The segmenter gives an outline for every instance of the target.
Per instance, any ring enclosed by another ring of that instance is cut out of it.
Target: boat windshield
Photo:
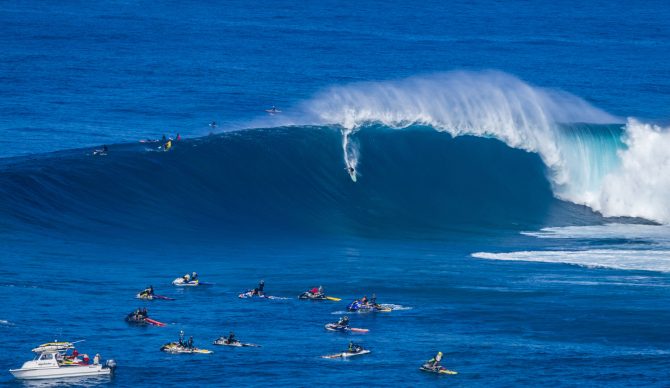
[[[54,354],[52,353],[44,353],[40,355],[39,360],[50,360],[54,359]]]

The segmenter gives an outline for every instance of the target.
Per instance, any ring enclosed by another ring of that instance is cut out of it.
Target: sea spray
[[[284,124],[338,125],[342,128],[344,160],[347,166],[358,164],[359,153],[351,135],[367,125],[378,124],[394,129],[402,129],[417,125],[428,126],[455,136],[466,135],[495,138],[512,147],[539,154],[548,169],[547,173],[556,198],[591,207],[606,216],[635,216],[666,223],[670,222],[670,202],[665,200],[670,194],[670,156],[666,151],[670,146],[669,130],[631,120],[617,133],[609,130],[598,132],[603,126],[592,131],[575,130],[575,124],[614,124],[623,120],[591,105],[583,99],[562,91],[532,86],[511,75],[496,71],[470,72],[461,71],[413,77],[402,80],[379,82],[367,82],[331,87],[305,102],[298,109],[299,115],[285,119]]]

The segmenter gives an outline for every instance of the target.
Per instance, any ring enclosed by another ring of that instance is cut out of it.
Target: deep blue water
[[[670,6],[664,1],[629,4],[621,2],[424,2],[420,6],[396,1],[345,4],[338,2],[292,3],[75,2],[46,4],[26,1],[0,3],[0,294],[5,304],[0,322],[6,350],[0,353],[0,383],[23,386],[6,371],[31,358],[30,349],[48,340],[84,340],[79,351],[116,359],[119,368],[112,379],[55,381],[53,385],[181,386],[187,384],[229,386],[300,386],[358,384],[377,386],[534,386],[666,386],[670,355],[670,314],[665,307],[670,291],[670,252],[665,155],[670,112]],[[379,301],[403,307],[388,314],[352,314],[352,326],[370,328],[369,334],[348,336],[324,331],[323,325],[339,318],[349,300],[376,292]],[[212,355],[169,355],[158,351],[162,344],[175,340],[180,329],[193,336],[197,346],[214,350]],[[373,351],[350,361],[323,360],[318,356],[341,351],[352,338]],[[122,318],[139,305],[168,327],[129,327]],[[441,349],[445,365],[460,374],[434,377],[417,368]],[[214,339],[231,331],[261,348],[229,349],[210,345]],[[342,302],[303,302],[296,295],[320,283]],[[211,286],[180,290],[169,283],[186,272],[197,271]],[[243,300],[236,297],[262,279],[276,300]],[[149,284],[176,301],[141,302],[133,296]],[[137,140],[182,135],[169,153]],[[91,155],[102,144],[110,145],[108,156]],[[345,162],[356,166],[357,182],[350,180]],[[273,117],[263,111],[274,104],[283,111]]]

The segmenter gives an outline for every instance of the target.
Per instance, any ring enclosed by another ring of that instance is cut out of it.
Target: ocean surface
[[[667,386],[670,351],[670,41],[670,5],[664,1],[525,2],[312,2],[147,2],[143,1],[51,2],[11,1],[0,2],[0,286],[1,384],[8,386],[345,386]],[[112,377],[24,383],[7,372],[31,358],[30,348],[55,339],[77,341],[80,352],[114,359],[119,366]],[[323,329],[343,315],[350,300],[372,294],[395,309],[389,313],[350,313],[352,326],[371,329],[369,333],[347,335]],[[213,355],[171,355],[158,351],[163,344],[177,340],[180,329]],[[132,327],[123,318],[139,306],[167,327]],[[443,351],[443,365],[459,374],[443,377],[418,371],[420,364]],[[349,360],[326,360],[319,356],[343,351],[351,339],[372,352]],[[343,301],[303,302],[296,296],[318,284]],[[183,289],[171,285],[172,280],[194,270],[210,285]],[[211,342],[230,331],[258,348],[227,348]],[[133,296],[149,285],[175,301],[142,302]],[[237,298],[263,279],[271,300]],[[152,139],[181,136],[167,153]],[[107,144],[107,155],[93,154]],[[266,114],[273,105],[282,112]]]

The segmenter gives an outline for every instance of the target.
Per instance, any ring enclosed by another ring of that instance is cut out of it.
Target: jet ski
[[[209,354],[214,353],[210,350],[195,348],[190,348],[182,346],[179,343],[173,342],[163,345],[160,349],[161,351],[174,354]]]
[[[140,326],[151,325],[165,328],[166,324],[155,320],[143,315],[132,312],[126,316],[125,321],[131,324]]]
[[[360,348],[354,351],[349,351],[349,350],[339,353],[328,355],[322,356],[322,358],[329,359],[344,358],[348,358],[352,357],[366,354],[370,353],[370,350]]]
[[[347,310],[353,312],[368,312],[372,311],[377,312],[390,312],[393,310],[389,307],[378,304],[363,303],[358,300],[355,300],[347,306]]]
[[[304,300],[323,300],[340,301],[341,299],[342,298],[338,298],[327,296],[323,294],[315,294],[309,291],[307,291],[301,294],[300,294],[298,298]]]
[[[453,375],[458,374],[458,372],[450,370],[447,369],[442,366],[434,367],[432,367],[426,364],[425,364],[418,368],[422,371],[430,373],[441,374],[448,374]]]
[[[260,345],[248,343],[243,343],[239,341],[235,340],[231,342],[232,341],[228,341],[228,338],[222,336],[214,341],[213,344],[216,345],[224,346],[239,347],[260,347]]]
[[[370,329],[354,328],[353,328],[349,326],[339,325],[336,323],[329,323],[325,325],[325,329],[329,331],[342,332],[368,333]]]
[[[138,293],[136,296],[137,299],[148,300],[176,300],[176,299],[160,295]]]
[[[277,299],[277,297],[271,296],[265,294],[259,295],[254,292],[254,290],[249,290],[245,292],[238,295],[239,298],[246,299],[251,298],[272,299]]]
[[[145,317],[134,313],[131,313],[126,316],[125,321],[131,324],[140,326],[141,325],[147,325],[148,323]]]
[[[199,279],[186,281],[183,277],[180,277],[173,280],[172,284],[176,286],[184,287],[187,286],[196,286],[200,285]]]

